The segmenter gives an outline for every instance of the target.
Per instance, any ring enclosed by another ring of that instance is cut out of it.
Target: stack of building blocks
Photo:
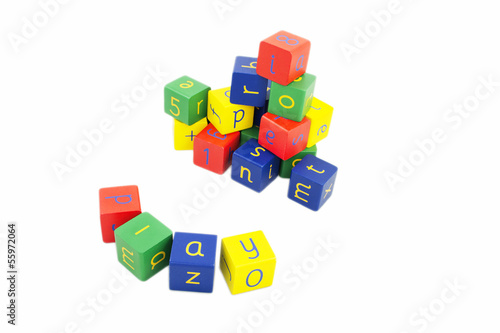
[[[141,212],[138,186],[120,186],[99,189],[99,198],[102,238],[105,243],[116,243],[116,249],[119,262],[142,282],[147,280],[169,266],[169,286],[172,290],[211,293],[213,291],[217,246],[217,235],[179,232],[174,232],[149,213]],[[231,293],[236,294],[268,287],[272,285],[276,263],[276,258],[262,230],[250,233],[223,238],[221,242],[221,252],[220,267]]]
[[[290,178],[288,196],[292,200],[313,210],[318,210],[330,197],[336,177],[337,167],[316,157],[318,150],[316,144],[328,136],[333,111],[333,107],[315,97],[316,76],[307,72],[311,44],[309,40],[285,31],[281,31],[261,41],[257,57],[238,56],[235,60],[230,87],[214,90],[190,77],[184,76],[167,84],[165,88],[165,112],[175,118],[174,133],[174,148],[178,150],[193,150],[193,164],[222,175],[232,164],[231,179],[259,193],[279,176],[283,178]],[[313,162],[304,158],[309,155],[314,157]],[[324,169],[311,167],[312,162]]]

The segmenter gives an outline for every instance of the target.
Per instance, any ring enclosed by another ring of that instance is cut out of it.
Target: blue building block
[[[331,164],[320,159],[313,155],[307,155],[292,169],[289,186],[288,197],[292,200],[297,202],[315,211],[317,211],[331,196],[337,173],[338,168]]]
[[[171,290],[178,290],[211,293],[213,290],[217,237],[216,235],[175,232],[170,259],[170,272],[169,281]]]
[[[257,139],[250,139],[235,151],[233,155],[231,175],[232,179],[258,192],[260,192],[266,188],[277,176],[280,168],[280,159],[270,152],[258,144]]]
[[[256,126],[260,126],[261,119],[264,114],[268,112],[268,110],[269,100],[266,100],[265,105],[261,107],[255,107],[254,112],[254,116],[253,125]]]
[[[266,102],[268,82],[266,78],[259,76],[256,72],[257,58],[245,57],[238,56],[236,59],[232,77],[232,80],[230,96],[230,102],[234,104],[262,107]]]

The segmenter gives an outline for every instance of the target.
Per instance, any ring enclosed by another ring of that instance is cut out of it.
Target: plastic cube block
[[[251,139],[234,152],[233,157],[233,163],[231,173],[232,179],[258,192],[263,191],[278,175],[280,163],[280,159],[258,144],[257,139]]]
[[[315,211],[319,210],[322,206],[331,196],[337,173],[337,167],[318,158],[312,155],[307,155],[292,169],[289,186],[288,197],[292,200],[301,204]]]
[[[232,78],[230,101],[231,103],[252,106],[263,106],[266,101],[268,81],[267,79],[258,75],[256,71],[257,58],[245,57],[236,57]]]
[[[177,120],[174,120],[174,150],[193,150],[193,145],[195,136],[199,134],[208,124],[206,116],[205,118],[190,126],[183,123]]]
[[[313,100],[313,96],[316,79],[315,75],[308,74],[306,73],[286,86],[281,85],[274,82],[272,83],[268,110],[270,113],[284,117],[284,118],[296,121],[302,121],[306,114],[310,109]]]
[[[255,139],[258,140],[259,132],[259,128],[255,126],[254,127],[244,130],[240,132],[240,147],[244,144],[249,140],[251,139]]]
[[[306,72],[309,56],[311,44],[309,40],[303,38],[285,31],[280,31],[260,43],[257,65],[257,74],[282,85],[287,85]]]
[[[159,272],[169,264],[172,244],[172,231],[149,213],[142,213],[125,224],[117,228],[115,232],[117,252],[119,262],[139,279],[145,281]]]
[[[185,124],[189,125],[193,125],[207,116],[208,91],[210,90],[210,87],[187,76],[183,76],[167,84],[164,89],[164,96],[165,112]]]
[[[259,132],[259,144],[283,160],[286,160],[304,150],[306,146],[310,128],[310,121],[308,118],[304,118],[301,122],[297,122],[269,113],[267,113],[262,117]]]
[[[312,146],[305,149],[296,155],[286,160],[282,161],[281,162],[280,167],[279,176],[283,178],[290,178],[291,172],[291,171],[296,165],[299,162],[307,155],[312,155],[316,156],[317,152],[317,148],[316,145]]]
[[[212,90],[208,93],[208,108],[207,112],[209,120],[221,134],[227,134],[243,130],[253,126],[254,106],[249,106],[234,104],[230,103],[230,88],[222,88],[224,89]]]
[[[217,240],[217,236],[213,235],[177,232],[175,232],[170,260],[169,273],[169,285],[171,290],[175,290],[212,293],[213,289]]]
[[[235,150],[239,147],[240,133],[238,132],[223,135],[217,131],[213,124],[208,124],[194,139],[194,143],[193,156],[194,164],[201,167],[219,174],[223,174],[231,164],[231,157]]]
[[[333,107],[323,102],[316,98],[313,98],[311,107],[306,115],[311,121],[311,126],[307,144],[307,147],[310,147],[327,137],[328,134],[333,113]]]
[[[102,188],[99,191],[100,217],[101,226],[103,241],[107,243],[115,242],[114,230],[135,217],[141,213],[141,208],[138,187],[134,185],[130,186],[125,186]]]
[[[276,264],[276,258],[272,249],[262,231],[257,231],[249,233],[225,238],[222,239],[222,244],[220,266],[225,279],[232,294],[237,294],[262,288],[272,286]]]
[[[253,122],[254,126],[260,126],[261,119],[264,114],[268,112],[269,100],[266,100],[266,102],[264,106],[260,107],[255,107],[254,116],[254,120]]]

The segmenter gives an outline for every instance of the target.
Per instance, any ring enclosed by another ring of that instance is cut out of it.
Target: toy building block
[[[213,124],[208,124],[194,139],[193,159],[194,164],[201,167],[219,174],[223,174],[226,169],[230,166],[232,155],[239,146],[240,136],[240,132],[237,132],[223,135],[215,128]]]
[[[260,107],[264,105],[266,101],[268,81],[266,78],[257,75],[256,70],[257,58],[245,57],[236,57],[232,78],[230,101],[231,103],[252,106]]]
[[[304,150],[306,146],[310,128],[310,121],[308,118],[304,118],[301,122],[297,122],[274,115],[268,112],[261,118],[258,143],[283,160],[286,160]]]
[[[266,39],[260,43],[257,65],[257,74],[282,85],[287,85],[306,72],[311,44],[308,40],[285,31],[281,31]]]
[[[229,134],[249,128],[253,126],[254,107],[250,106],[234,104],[230,103],[230,88],[225,88],[221,89],[208,91],[208,109],[207,111],[208,119],[222,135]]]
[[[306,73],[298,78],[288,85],[284,86],[274,82],[272,83],[268,110],[270,113],[284,117],[284,118],[296,121],[302,121],[306,114],[310,109],[312,103],[316,77],[313,75]]]
[[[317,148],[316,145],[312,146],[305,149],[296,155],[286,160],[282,161],[281,160],[280,167],[279,176],[283,178],[290,178],[291,172],[291,171],[296,165],[299,162],[307,155],[312,155],[316,156],[317,152]]]
[[[263,191],[277,176],[279,171],[280,159],[258,144],[257,139],[251,139],[241,146],[234,152],[232,165],[231,176],[233,180],[246,186],[258,192]]]
[[[259,128],[256,126],[247,129],[240,132],[240,147],[244,144],[249,140],[251,139],[255,139],[258,140],[259,132]]]
[[[187,76],[183,76],[167,84],[164,88],[164,102],[165,112],[186,125],[193,125],[207,116],[208,91],[210,90],[210,87]]]
[[[255,125],[253,126],[260,126],[261,119],[264,114],[268,112],[269,100],[266,100],[265,105],[261,107],[255,107],[253,124]]]
[[[292,200],[301,204],[316,212],[331,196],[337,173],[337,167],[318,158],[312,155],[307,155],[292,169],[289,186],[288,197]]]
[[[116,243],[118,258],[119,262],[140,280],[145,281],[169,265],[172,243],[172,231],[149,213],[142,213],[125,224],[119,227],[115,231]]]
[[[237,294],[266,287],[271,286],[273,281],[276,263],[276,257],[262,231],[258,231],[230,237],[222,238],[222,244],[220,266],[225,279],[232,294]]]
[[[333,107],[319,100],[320,99],[313,98],[312,104],[309,110],[305,116],[311,120],[311,126],[307,144],[307,147],[311,147],[323,139],[326,138],[329,132],[330,125],[333,113]]]
[[[213,290],[217,241],[217,236],[213,235],[189,233],[176,232],[174,237],[169,269],[170,273],[169,278],[169,285],[171,290],[176,290],[211,293]]]
[[[138,215],[141,214],[141,208],[138,187],[134,185],[130,186],[125,186],[102,188],[99,191],[100,217],[103,241],[106,243],[110,243],[115,242],[114,230]]]
[[[190,126],[183,123],[177,120],[174,120],[174,150],[193,150],[193,144],[195,136],[199,134],[208,124],[206,117],[196,123]]]

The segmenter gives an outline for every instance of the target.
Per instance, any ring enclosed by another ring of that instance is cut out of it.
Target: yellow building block
[[[257,231],[236,236],[228,237],[222,239],[222,244],[220,266],[225,279],[232,294],[237,294],[249,291],[271,286],[273,281],[276,263],[276,258],[274,253],[262,231]]]
[[[307,145],[308,148],[313,146],[317,143],[323,139],[327,137],[333,113],[333,107],[314,97],[312,103],[311,107],[306,115],[311,121],[311,125]]]
[[[206,117],[190,126],[189,126],[177,120],[174,120],[174,150],[193,150],[194,137],[198,134],[207,126],[208,122]]]
[[[254,108],[253,106],[249,106],[234,104],[230,103],[230,87],[216,90],[208,91],[208,102],[207,115],[208,119],[222,135],[223,135],[239,131],[249,128],[253,126]]]

